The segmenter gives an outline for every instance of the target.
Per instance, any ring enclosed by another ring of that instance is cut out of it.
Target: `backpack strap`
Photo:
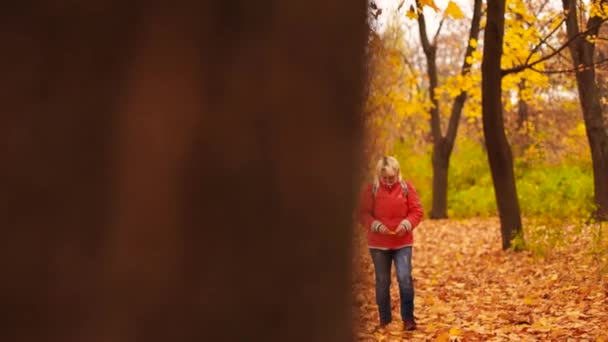
[[[402,188],[403,194],[404,192],[404,197],[406,197],[406,199],[409,193],[409,190],[406,182],[404,181],[406,180],[402,180],[401,179],[400,184]]]

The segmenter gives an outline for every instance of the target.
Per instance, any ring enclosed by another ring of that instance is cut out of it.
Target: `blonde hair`
[[[400,169],[400,165],[397,159],[391,156],[384,156],[377,162],[376,167],[376,176],[374,182],[377,183],[379,178],[383,173],[394,174],[398,176],[398,181],[402,180]]]

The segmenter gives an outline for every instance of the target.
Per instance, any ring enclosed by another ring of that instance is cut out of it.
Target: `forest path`
[[[546,257],[535,257],[529,252],[502,251],[498,218],[485,219],[425,221],[416,229],[412,264],[415,289],[415,314],[419,328],[413,332],[403,332],[401,328],[397,283],[393,266],[391,290],[393,321],[385,331],[374,331],[378,318],[374,289],[374,271],[363,233],[356,236],[353,292],[356,315],[355,334],[357,341],[564,341],[570,338],[577,341],[608,341],[608,275],[598,271],[603,264],[590,253],[589,244],[582,236],[570,239],[567,246],[552,249]]]

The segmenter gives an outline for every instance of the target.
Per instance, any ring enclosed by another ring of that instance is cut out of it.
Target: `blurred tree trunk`
[[[511,241],[522,229],[520,211],[516,189],[511,149],[504,130],[503,108],[501,100],[501,62],[504,28],[505,0],[497,0],[488,3],[487,14],[487,22],[484,35],[484,47],[482,67],[482,113],[483,129],[491,172],[501,225],[502,247],[507,250],[511,245]]]
[[[576,77],[580,103],[586,128],[586,132],[591,152],[594,176],[594,194],[597,207],[596,217],[602,220],[608,220],[608,127],[605,126],[601,108],[599,88],[596,82],[594,60],[595,42],[587,39],[588,36],[597,36],[600,26],[605,19],[595,15],[591,16],[586,23],[587,34],[581,34],[579,27],[577,1],[573,0],[563,0],[563,9],[567,13],[566,24],[569,39],[573,40],[569,45]]]
[[[166,6],[128,1],[82,2],[38,1],[36,6],[21,3],[4,8],[0,17],[2,96],[0,118],[0,176],[2,190],[0,256],[2,309],[6,313],[0,334],[1,341],[251,341],[351,341],[350,269],[351,213],[356,195],[361,127],[360,117],[366,6],[365,1],[302,1],[261,3],[239,0],[235,1],[188,1]]]

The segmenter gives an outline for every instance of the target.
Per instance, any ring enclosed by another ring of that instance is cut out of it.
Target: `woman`
[[[374,181],[366,186],[362,192],[360,203],[359,218],[362,225],[366,228],[368,244],[375,271],[376,301],[378,306],[380,321],[380,328],[383,328],[392,321],[390,293],[392,263],[394,262],[396,270],[399,287],[401,316],[404,330],[416,330],[414,315],[414,290],[411,272],[411,263],[413,239],[413,232],[422,219],[423,213],[416,190],[410,182],[402,180],[399,163],[395,157],[387,156],[379,160],[376,167],[376,175]]]

